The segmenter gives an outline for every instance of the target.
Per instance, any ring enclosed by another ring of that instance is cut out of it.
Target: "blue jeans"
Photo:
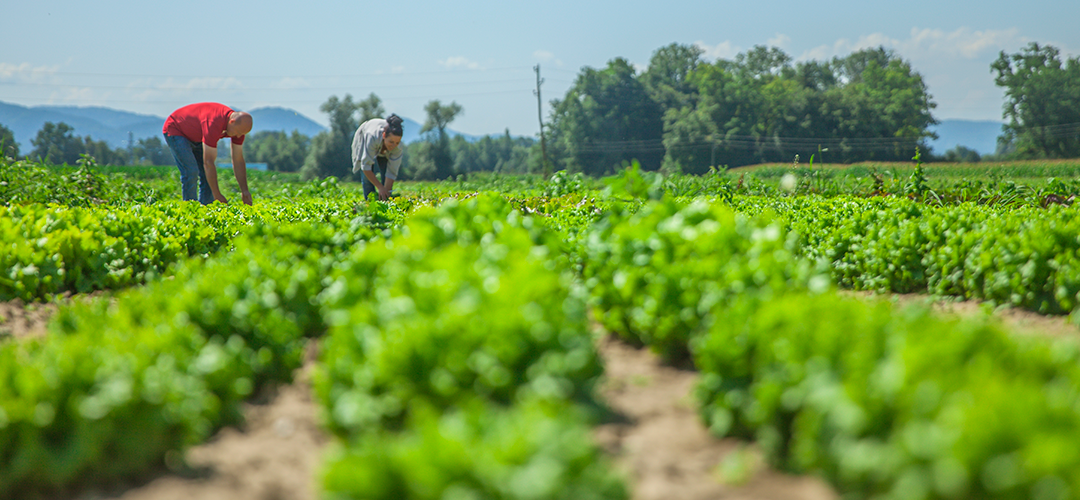
[[[388,163],[388,159],[383,156],[376,156],[376,165],[373,166],[373,172],[384,185],[386,181],[386,171]],[[376,193],[376,200],[378,197],[377,190],[374,185],[368,179],[361,170],[364,199],[368,199],[369,194]],[[381,176],[379,175],[381,171]]]
[[[182,199],[186,201],[196,200],[205,205],[209,204],[215,201],[214,195],[207,181],[204,169],[203,152],[203,143],[194,143],[182,136],[172,136],[165,134],[165,140],[173,154],[180,172]]]

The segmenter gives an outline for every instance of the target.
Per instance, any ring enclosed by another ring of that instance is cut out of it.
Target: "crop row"
[[[113,300],[63,308],[46,340],[0,343],[0,491],[29,495],[62,491],[79,484],[111,482],[140,476],[162,465],[166,457],[206,438],[216,428],[238,421],[240,402],[263,384],[288,381],[310,339],[329,331],[319,363],[317,388],[331,429],[342,438],[342,454],[328,464],[324,488],[334,494],[397,499],[405,487],[412,498],[441,498],[443,494],[470,492],[498,498],[624,498],[625,489],[585,437],[597,410],[590,391],[601,369],[586,328],[583,295],[575,289],[557,235],[513,211],[506,201],[483,199],[419,215],[390,239],[361,220],[291,224],[261,223],[234,240],[231,252],[178,264],[173,278],[118,294]],[[382,482],[340,472],[365,462]]]
[[[1080,456],[1071,447],[1080,437],[1080,352],[1075,343],[1013,337],[996,326],[977,321],[962,322],[838,295],[824,277],[828,271],[802,255],[799,236],[784,229],[783,217],[738,215],[723,207],[701,203],[683,205],[667,200],[647,203],[633,214],[614,213],[601,222],[586,249],[585,272],[593,306],[610,330],[627,335],[676,361],[687,355],[703,376],[698,395],[703,416],[715,433],[756,439],[772,463],[788,470],[823,475],[849,498],[1080,498]]]
[[[234,250],[214,258],[189,260],[178,266],[173,279],[159,280],[104,300],[62,308],[45,340],[0,343],[0,480],[0,491],[28,495],[60,491],[76,483],[117,481],[141,475],[162,464],[167,453],[204,440],[215,429],[239,419],[239,403],[264,383],[288,380],[302,359],[303,339],[326,331],[320,313],[311,300],[321,289],[322,277],[331,263],[327,257],[373,235],[369,229],[308,224],[273,226],[258,224],[249,235],[236,240]]]
[[[1047,209],[1025,208],[1005,210],[972,205],[932,207],[904,199],[803,198],[735,198],[735,209],[741,212],[754,213],[772,212],[789,228],[801,236],[802,254],[829,262],[835,282],[846,288],[904,293],[919,292],[991,301],[1049,314],[1068,314],[1080,305],[1080,215],[1077,208],[1056,206]]]
[[[255,223],[282,224],[304,221],[331,223],[338,220],[357,220],[371,227],[385,229],[400,224],[408,208],[381,204],[366,206],[320,201],[309,201],[265,207],[225,206],[202,207],[196,204],[179,202],[160,202],[152,205],[104,206],[88,208],[35,204],[8,207],[0,206],[0,262],[0,300],[22,299],[27,301],[47,299],[50,295],[66,292],[84,293],[96,290],[111,290],[144,283],[166,271],[169,266],[189,257],[212,254]]]
[[[589,424],[598,416],[593,388],[603,369],[587,327],[584,292],[575,285],[556,233],[515,211],[501,198],[482,197],[464,202],[448,201],[439,210],[414,213],[397,238],[374,242],[355,252],[333,270],[323,302],[330,328],[323,344],[314,384],[330,429],[341,439],[342,451],[326,465],[324,488],[334,498],[504,498],[509,499],[626,498],[625,485],[611,472],[588,437]]]

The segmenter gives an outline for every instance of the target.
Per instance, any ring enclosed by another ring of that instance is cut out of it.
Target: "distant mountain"
[[[115,148],[126,146],[130,132],[136,140],[161,134],[161,129],[164,119],[150,115],[139,114],[98,107],[44,106],[28,107],[8,103],[0,102],[0,123],[12,130],[21,152],[25,154],[32,150],[31,141],[46,122],[58,123],[62,122],[72,127],[75,135],[82,137],[88,135],[96,140],[105,140],[110,146]]]
[[[423,125],[411,119],[403,117],[403,133],[402,142],[408,144],[422,139],[428,134],[434,133],[430,132],[424,134],[419,133]],[[451,129],[447,129],[447,133],[452,137],[461,136],[471,143],[479,140],[484,136],[465,134]]]
[[[295,130],[304,135],[313,136],[327,129],[324,126],[293,110],[279,107],[265,107],[250,110],[253,120],[253,133],[264,131],[282,131],[290,135]]]
[[[31,141],[46,122],[58,123],[62,122],[73,127],[75,136],[89,136],[95,140],[104,140],[113,148],[126,147],[129,135],[136,140],[160,136],[165,117],[130,112],[101,107],[54,106],[50,105],[28,107],[15,104],[0,102],[0,123],[13,131],[21,152],[25,155],[33,149]],[[305,135],[313,136],[327,129],[308,117],[288,108],[274,107],[264,107],[247,111],[253,115],[253,132],[279,130],[288,133],[296,130]],[[403,142],[410,143],[421,139],[421,124],[408,118],[404,118],[403,127],[404,131]],[[462,136],[472,142],[482,137],[447,130],[451,136]]]
[[[983,121],[952,119],[945,119],[930,129],[939,135],[939,139],[930,143],[934,153],[938,155],[942,155],[959,145],[976,151],[981,155],[992,154],[996,151],[997,143],[997,137],[1001,135],[1003,122],[994,121]]]

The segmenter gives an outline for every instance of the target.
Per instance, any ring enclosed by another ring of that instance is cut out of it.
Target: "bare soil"
[[[9,302],[0,302],[0,342],[6,337],[24,338],[43,337],[46,332],[46,325],[49,319],[59,307],[54,303],[35,303],[27,304],[18,299]]]
[[[1048,316],[1025,310],[1009,307],[993,307],[987,303],[971,300],[960,301],[917,294],[879,294],[871,292],[845,292],[858,296],[889,300],[900,306],[911,305],[919,305],[928,306],[934,311],[966,318],[987,318],[999,322],[1011,332],[1027,335],[1043,335],[1055,338],[1072,336],[1080,339],[1080,327],[1064,316]]]
[[[785,475],[772,470],[764,464],[760,454],[752,445],[732,439],[718,439],[710,435],[697,414],[691,392],[697,380],[698,373],[663,365],[656,356],[647,350],[632,347],[609,335],[600,342],[599,350],[605,362],[605,379],[600,392],[608,404],[624,418],[619,421],[597,427],[595,434],[598,442],[614,458],[616,465],[628,477],[634,500],[774,499],[810,500],[838,498],[829,486],[817,478]]]
[[[690,500],[703,499],[836,499],[836,493],[820,479],[787,475],[768,468],[753,444],[710,436],[697,415],[691,393],[698,374],[662,364],[649,350],[634,348],[607,334],[598,344],[607,371],[599,392],[618,417],[594,430],[595,439],[627,477],[635,500],[672,499]],[[241,427],[223,429],[208,442],[187,451],[183,459],[194,473],[166,474],[126,490],[106,492],[86,491],[76,497],[81,500],[102,499],[147,500],[213,499],[240,500],[318,499],[318,467],[331,440],[321,429],[317,406],[311,395],[310,372],[315,358],[313,349],[292,384],[279,387],[245,408],[246,423]],[[973,316],[991,313],[1009,328],[1023,334],[1040,334],[1054,337],[1080,335],[1080,329],[1063,317],[1049,317],[1014,309],[991,310],[976,302],[949,302],[918,295],[888,295],[898,304],[925,303],[943,313]],[[47,319],[57,308],[54,304],[25,304],[15,301],[0,304],[0,343],[6,336],[21,339],[44,336]]]

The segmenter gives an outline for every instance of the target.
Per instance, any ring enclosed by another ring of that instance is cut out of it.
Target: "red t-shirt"
[[[206,102],[187,105],[173,112],[166,120],[163,127],[163,134],[174,136],[182,136],[195,143],[204,143],[216,147],[219,140],[226,137],[226,129],[232,109],[222,104]],[[231,144],[242,145],[244,140],[245,136],[231,138]]]

